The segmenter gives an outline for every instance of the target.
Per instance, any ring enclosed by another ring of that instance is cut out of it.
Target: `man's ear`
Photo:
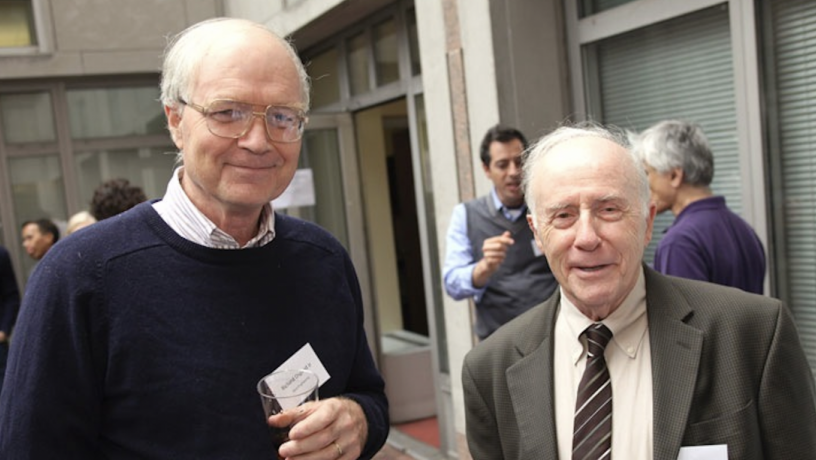
[[[172,139],[179,150],[183,150],[183,139],[181,127],[181,118],[180,107],[173,107],[165,105],[164,108],[165,113],[168,123],[168,128]]]
[[[669,176],[671,185],[675,188],[679,188],[684,181],[684,172],[682,168],[673,168],[671,171]]]

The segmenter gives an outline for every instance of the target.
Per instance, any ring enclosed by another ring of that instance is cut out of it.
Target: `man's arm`
[[[7,341],[10,335],[18,313],[20,301],[16,278],[13,269],[8,252],[4,248],[0,248],[0,343]]]
[[[500,436],[495,415],[495,409],[485,398],[481,391],[489,391],[489,389],[480,388],[471,371],[471,364],[466,357],[462,370],[462,378],[464,394],[466,425],[466,434],[470,455],[475,460],[500,460],[504,457],[501,448]]]
[[[788,309],[780,304],[775,331],[763,372],[758,397],[758,418],[762,435],[764,458],[774,460],[816,458],[816,391],[812,373],[800,343],[793,319]]]
[[[99,454],[97,446],[101,413],[98,376],[89,339],[94,325],[87,315],[88,296],[77,294],[76,286],[69,287],[66,274],[86,270],[80,263],[60,265],[58,256],[43,259],[28,284],[28,289],[15,330],[15,339],[10,351],[0,406],[0,458],[28,459],[51,458],[97,458]]]
[[[476,262],[473,255],[472,246],[467,234],[467,224],[466,207],[461,203],[454,207],[449,226],[446,241],[446,255],[443,270],[443,274],[445,289],[449,296],[456,300],[460,300],[471,297],[479,297],[484,292],[484,288],[478,288],[473,286],[473,273]]]

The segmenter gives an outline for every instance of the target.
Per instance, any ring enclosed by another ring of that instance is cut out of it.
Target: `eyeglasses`
[[[208,130],[214,135],[225,138],[239,138],[243,136],[249,131],[254,117],[259,117],[264,120],[268,136],[272,141],[286,143],[296,142],[302,138],[305,125],[308,119],[302,111],[293,108],[269,105],[261,112],[256,112],[252,104],[223,99],[211,101],[208,106],[202,106],[182,100],[178,101],[192,108],[204,116]]]

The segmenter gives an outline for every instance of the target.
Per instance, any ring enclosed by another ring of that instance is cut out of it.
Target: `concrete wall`
[[[192,24],[204,19],[221,15],[222,11],[220,0],[69,0],[34,0],[38,24],[41,29],[41,45],[39,50],[31,54],[4,55],[0,51],[0,79],[55,77],[158,72],[167,36],[177,33]]]

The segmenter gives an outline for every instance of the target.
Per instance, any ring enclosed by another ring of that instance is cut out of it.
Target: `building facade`
[[[358,269],[366,303],[369,338],[390,387],[394,424],[436,415],[440,433],[440,447],[420,451],[467,459],[460,371],[463,357],[473,345],[471,304],[444,297],[440,273],[450,212],[458,202],[489,192],[490,183],[481,172],[478,145],[484,132],[496,122],[516,126],[533,140],[566,121],[592,119],[637,131],[665,118],[685,118],[703,125],[716,155],[713,189],[756,229],[769,255],[766,294],[784,299],[794,313],[813,369],[816,365],[816,157],[811,152],[816,131],[816,2],[803,0],[267,0],[0,0],[0,244],[10,247],[21,284],[32,264],[20,247],[19,228],[23,221],[47,216],[60,223],[87,206],[92,189],[106,178],[125,177],[144,188],[151,199],[161,197],[176,158],[158,102],[158,70],[166,37],[202,19],[217,16],[243,17],[261,22],[292,38],[313,81],[312,108],[300,163],[309,202],[281,204],[281,211],[312,220],[329,229],[347,246]],[[661,215],[656,224],[655,242],[672,217]]]

